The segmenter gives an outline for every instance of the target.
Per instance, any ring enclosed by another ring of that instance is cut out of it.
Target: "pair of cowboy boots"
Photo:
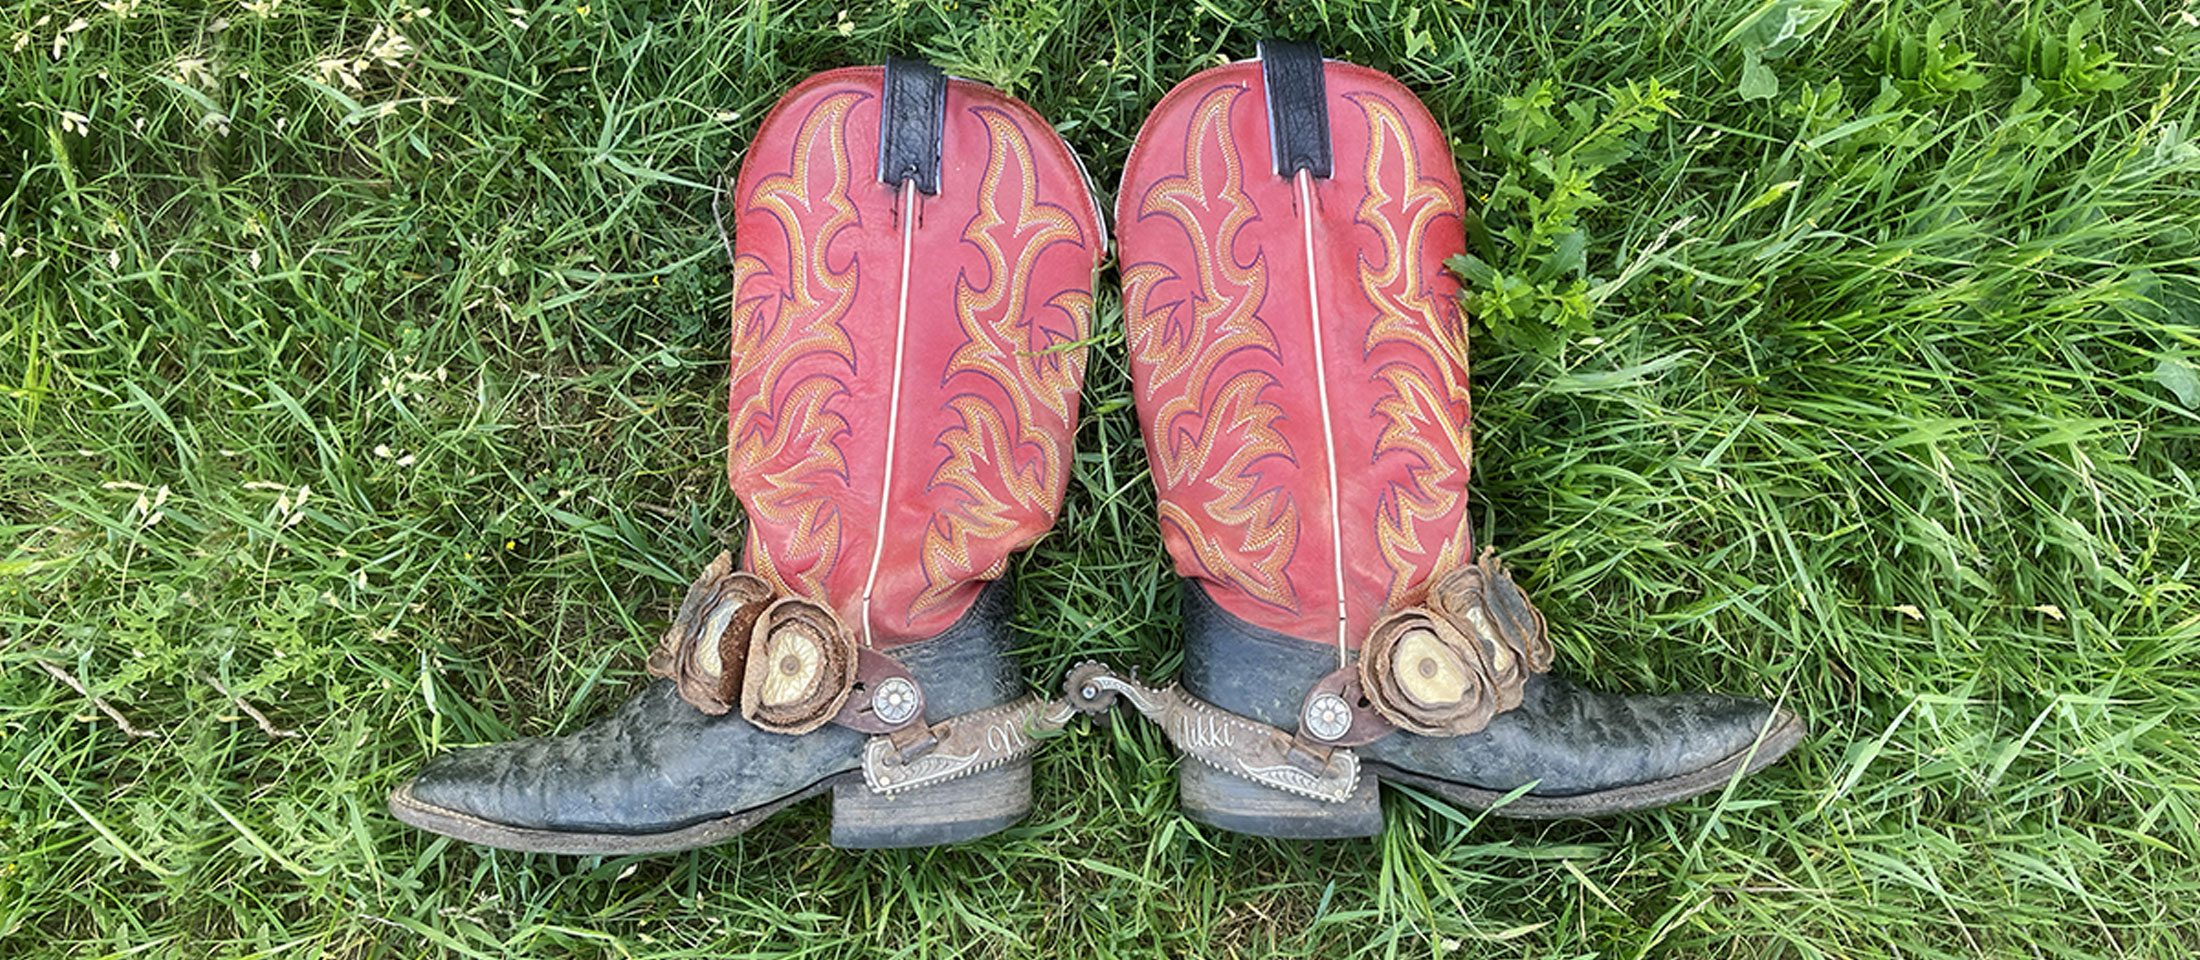
[[[1167,547],[1181,576],[1186,652],[1181,684],[1157,690],[1092,663],[1075,669],[1060,700],[1029,694],[1010,652],[1008,557],[1048,532],[1063,502],[1106,225],[1079,161],[1039,115],[1002,92],[907,61],[821,73],[789,92],[763,122],[738,178],[728,468],[750,523],[740,561],[722,554],[690,589],[648,669],[659,678],[610,717],[571,735],[465,749],[432,762],[389,800],[402,821],[471,842],[527,851],[624,854],[678,850],[725,840],[801,798],[830,792],[837,847],[949,844],[1001,830],[1030,809],[1030,753],[1047,731],[1125,700],[1159,721],[1181,752],[1181,804],[1191,819],[1240,832],[1285,837],[1364,837],[1380,830],[1379,782],[1401,782],[1465,806],[1542,819],[1645,809],[1709,791],[1777,759],[1803,736],[1795,715],[1755,701],[1710,695],[1620,696],[1586,691],[1554,676],[1545,620],[1468,527],[1469,409],[1464,322],[1443,260],[1463,250],[1463,197],[1445,137],[1413,94],[1384,74],[1273,42],[1255,59],[1200,72],[1167,95],[1139,133],[1117,196],[1116,229],[1135,389]]]

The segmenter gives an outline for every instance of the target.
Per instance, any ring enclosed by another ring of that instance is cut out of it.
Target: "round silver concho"
[[[1333,693],[1323,693],[1314,697],[1307,706],[1304,719],[1308,733],[1320,740],[1329,741],[1343,737],[1351,729],[1352,719],[1350,707],[1342,697]]]
[[[914,716],[918,706],[917,689],[911,681],[902,677],[891,677],[879,683],[872,696],[871,705],[873,714],[884,723],[897,725],[906,722]]]

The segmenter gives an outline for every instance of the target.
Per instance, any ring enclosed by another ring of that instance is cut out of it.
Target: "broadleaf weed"
[[[1542,81],[1521,94],[1501,98],[1497,116],[1484,132],[1483,144],[1503,169],[1471,227],[1478,249],[1452,259],[1448,264],[1466,283],[1466,305],[1500,342],[1549,354],[1568,337],[1588,333],[1595,308],[1585,256],[1588,245],[1586,215],[1607,203],[1596,189],[1598,177],[1635,154],[1643,137],[1676,113],[1678,94],[1653,80],[1608,88],[1602,108],[1581,101],[1559,102],[1552,82]]]

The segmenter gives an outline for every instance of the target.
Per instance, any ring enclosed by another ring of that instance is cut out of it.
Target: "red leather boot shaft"
[[[1463,250],[1462,195],[1446,140],[1416,96],[1385,74],[1332,60],[1322,70],[1333,157],[1331,176],[1299,180],[1276,173],[1262,64],[1250,60],[1204,71],[1167,94],[1140,132],[1117,198],[1117,225],[1136,395],[1159,495],[1164,537],[1181,574],[1199,581],[1224,609],[1252,623],[1312,641],[1356,646],[1381,615],[1423,600],[1436,573],[1472,559],[1465,511],[1470,452],[1465,330],[1444,259]]]
[[[1028,107],[991,87],[948,80],[936,196],[888,185],[879,176],[883,70],[874,67],[837,70],[811,78],[787,94],[767,117],[745,157],[735,193],[736,221],[728,473],[750,521],[742,564],[784,592],[830,605],[861,641],[883,646],[938,634],[968,609],[985,582],[1004,574],[1008,555],[1047,532],[1058,513],[1070,464],[1094,274],[1106,241],[1080,166],[1051,128]]]

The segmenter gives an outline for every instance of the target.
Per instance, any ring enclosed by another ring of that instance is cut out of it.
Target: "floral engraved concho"
[[[1554,658],[1543,616],[1513,582],[1493,551],[1485,549],[1476,562],[1441,577],[1424,606],[1399,611],[1378,622],[1362,646],[1359,664],[1363,689],[1380,715],[1402,730],[1429,736],[1457,736],[1479,732],[1497,714],[1520,706],[1527,674],[1548,672]]]
[[[753,574],[733,570],[730,554],[721,553],[688,590],[673,624],[647,662],[650,673],[676,681],[681,699],[706,713],[719,716],[737,707],[743,717],[762,730],[787,734],[806,733],[834,719],[847,701],[856,679],[857,648],[853,637],[829,609],[807,600],[777,596],[766,582]]]

